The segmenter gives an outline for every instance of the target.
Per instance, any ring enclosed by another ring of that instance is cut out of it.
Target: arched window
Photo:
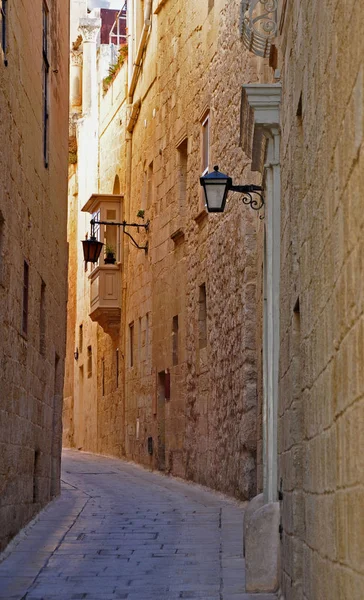
[[[120,182],[119,177],[120,176],[116,175],[114,181],[113,190],[113,194],[120,194]]]

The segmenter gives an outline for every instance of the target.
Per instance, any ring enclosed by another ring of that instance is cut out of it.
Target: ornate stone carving
[[[101,19],[97,18],[81,18],[79,25],[79,30],[82,36],[84,43],[91,42],[96,43],[98,34],[101,27]]]
[[[72,67],[73,66],[82,66],[83,56],[83,54],[81,50],[71,50],[70,57]]]
[[[242,5],[242,35],[244,44],[250,51],[259,56],[268,57],[273,40],[277,34],[278,25],[277,22],[278,0],[243,0]]]

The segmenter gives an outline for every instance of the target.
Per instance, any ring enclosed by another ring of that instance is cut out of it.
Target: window
[[[138,327],[138,361],[140,364],[141,360],[142,344],[142,320],[143,319],[139,318]]]
[[[126,33],[127,25],[127,2],[125,2],[124,6],[119,12],[116,17],[115,21],[109,35],[109,44],[113,44],[117,46],[123,45],[127,43],[127,37]],[[102,41],[101,43],[106,43],[106,41]]]
[[[0,0],[0,8],[1,30],[1,46],[3,53],[3,57],[5,66],[9,65],[6,58],[7,48],[7,34],[6,30],[7,20],[7,0]]]
[[[92,376],[92,348],[93,347],[89,346],[87,348],[87,374],[88,378],[91,378]]]
[[[79,352],[82,353],[83,347],[83,327],[82,323],[79,327]]]
[[[187,138],[177,147],[178,155],[178,186],[179,208],[181,213],[183,214],[185,210],[186,203],[187,183],[187,171],[188,149],[188,140]]]
[[[39,498],[39,489],[40,461],[40,452],[38,449],[34,451],[33,472],[33,503],[34,503],[38,502]]]
[[[199,288],[199,317],[198,321],[199,329],[199,349],[203,348],[207,346],[207,308],[206,289],[206,285],[202,284]]]
[[[132,367],[134,366],[134,323],[132,322],[129,326],[129,366]]]
[[[173,317],[172,326],[172,358],[173,366],[179,365],[178,364],[178,315]]]
[[[145,360],[148,360],[149,358],[149,313],[147,313],[146,316],[146,323],[145,342]]]
[[[29,267],[28,263],[24,260],[23,275],[23,293],[22,316],[22,333],[25,337],[28,332],[28,312],[29,290]]]
[[[209,123],[209,112],[205,117],[202,122],[202,175],[207,174],[209,169],[209,144],[210,140]]]
[[[48,50],[49,52],[48,43],[49,21],[49,15],[48,8],[45,2],[43,2],[43,154],[45,167],[48,168],[48,128],[49,114],[48,109],[49,97],[49,67],[50,69]]]
[[[45,357],[46,349],[46,304],[45,306],[46,298],[45,296],[46,292],[46,285],[43,280],[41,283],[40,310],[39,331],[40,336],[39,341],[39,350],[41,355]]]
[[[148,172],[147,191],[147,208],[150,208],[154,203],[154,188],[155,190],[154,181],[154,168],[153,161],[149,164],[148,168]]]
[[[2,213],[0,210],[0,285],[4,284],[3,283],[4,277],[4,259],[3,255],[4,249],[4,225],[5,221]]]
[[[102,375],[101,373],[102,379],[102,396],[106,395],[105,394],[105,360],[106,359],[102,358]]]

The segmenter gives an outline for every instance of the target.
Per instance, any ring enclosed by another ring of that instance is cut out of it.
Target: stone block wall
[[[363,462],[364,386],[362,362],[363,346],[363,221],[362,198],[364,187],[364,81],[363,42],[364,14],[354,3],[312,1],[287,3],[281,38],[283,89],[282,112],[282,238],[280,410],[279,415],[279,465],[283,494],[282,590],[286,600],[304,598],[362,599],[364,593],[364,466]]]
[[[259,80],[260,63],[244,49],[240,36],[240,1],[217,0],[211,4],[171,0],[155,7],[134,95],[126,96],[126,67],[119,73],[105,95],[100,91],[98,119],[98,184],[90,192],[123,194],[123,217],[130,222],[138,221],[137,212],[144,210],[144,221],[150,220],[149,232],[131,231],[141,246],[148,242],[148,254],[135,248],[125,235],[122,240],[122,292],[120,329],[111,334],[89,320],[89,276],[77,265],[76,317],[69,316],[69,325],[76,333],[69,338],[77,346],[78,327],[83,324],[84,337],[92,346],[95,359],[87,407],[82,403],[77,373],[85,357],[71,364],[68,376],[71,408],[65,412],[66,429],[74,430],[65,443],[87,450],[122,456],[181,477],[188,478],[248,500],[257,491],[257,382],[256,335],[262,307],[257,307],[256,271],[258,215],[233,196],[224,215],[207,215],[198,181],[202,171],[202,121],[210,113],[210,171],[216,163],[238,183],[259,183],[258,175],[250,172],[250,161],[241,147],[240,114],[242,84]],[[81,180],[87,158],[87,145],[82,145],[80,124],[77,171],[71,178],[70,192],[75,186],[73,177]],[[78,222],[78,234],[84,215],[71,213]],[[93,426],[86,435],[86,417]],[[73,250],[80,260],[79,248]],[[114,189],[116,175],[119,188]]]
[[[137,352],[134,367],[127,363],[125,407],[126,456],[247,499],[256,493],[256,413],[257,395],[256,334],[257,320],[256,297],[256,239],[257,215],[243,206],[237,197],[231,200],[224,215],[208,215],[203,208],[199,178],[201,174],[201,122],[209,110],[210,118],[210,171],[215,163],[238,182],[257,182],[240,145],[240,105],[242,84],[258,80],[258,61],[244,50],[239,34],[240,2],[216,1],[210,11],[205,3],[174,1],[164,4],[153,18],[153,26],[135,96],[142,99],[140,113],[133,132],[130,207],[132,217],[145,204],[147,218],[151,219],[148,257],[134,249],[130,250],[127,275],[126,334],[133,322],[135,339],[142,339],[142,358]],[[181,200],[180,181],[180,153],[184,143],[187,150],[185,195]],[[206,342],[201,340],[201,297],[203,285],[206,292]],[[173,319],[178,316],[178,364],[173,364]],[[146,314],[149,319],[149,361],[143,359]],[[154,187],[153,198],[148,198],[148,181],[152,162]],[[152,459],[148,456],[147,437],[153,437],[155,453]],[[170,379],[170,399],[163,390],[166,377]],[[135,434],[139,420],[139,440]]]
[[[48,165],[45,164],[43,153],[42,2],[38,0],[18,11],[13,3],[7,3],[6,56],[0,49],[0,137],[3,147],[0,157],[0,441],[0,550],[4,547],[20,528],[58,492],[61,443],[61,421],[65,342],[67,246],[66,241],[67,203],[68,89],[68,2],[53,1],[49,8],[49,98]],[[24,277],[26,260],[28,272]]]

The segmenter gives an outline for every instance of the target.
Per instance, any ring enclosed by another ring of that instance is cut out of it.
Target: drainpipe
[[[151,25],[152,0],[146,0],[144,15],[144,22],[142,31],[134,64],[129,90],[129,102],[131,103],[136,86],[141,66],[142,57],[145,49],[147,40]]]

